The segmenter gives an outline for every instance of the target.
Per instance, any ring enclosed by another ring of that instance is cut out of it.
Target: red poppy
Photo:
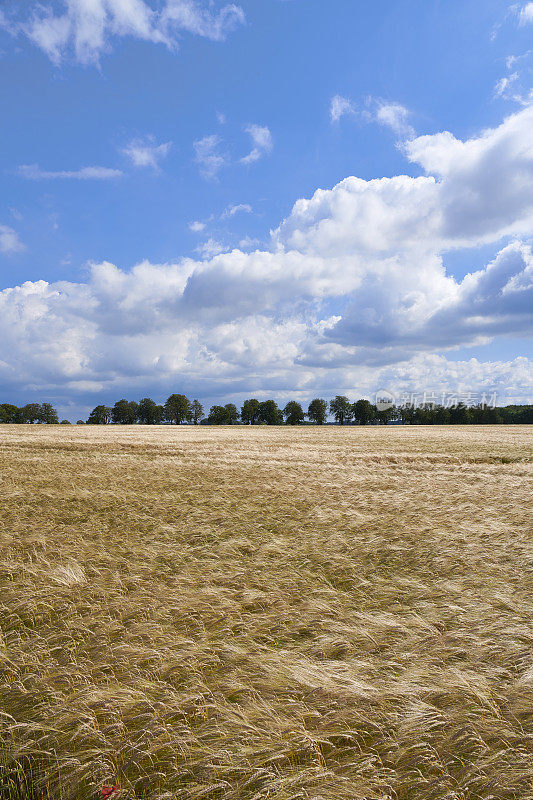
[[[101,793],[103,800],[108,800],[108,798],[111,798],[114,793],[119,791],[121,789],[118,785],[112,786],[102,786]]]

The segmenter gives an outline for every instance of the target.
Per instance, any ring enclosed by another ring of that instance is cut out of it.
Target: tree
[[[450,413],[448,409],[441,405],[437,405],[435,408],[435,418],[436,424],[442,425],[450,423]]]
[[[228,412],[226,407],[218,405],[215,405],[210,408],[209,413],[207,419],[207,424],[214,425],[222,425],[229,424],[228,416]]]
[[[460,402],[458,404],[450,408],[450,424],[468,424],[472,422],[472,414],[470,409],[464,403]]]
[[[187,397],[182,394],[171,394],[167,400],[164,406],[166,420],[176,424],[180,424],[186,421],[190,421],[192,417],[191,405]]]
[[[393,406],[387,409],[377,410],[376,414],[380,424],[387,424],[393,419],[397,416],[397,409]]]
[[[253,425],[257,422],[258,418],[259,408],[260,404],[257,399],[252,398],[252,399],[245,400],[241,409],[241,418],[242,422]]]
[[[269,425],[283,424],[283,415],[274,400],[268,400],[260,403],[258,408],[257,421]]]
[[[146,397],[140,400],[138,408],[138,418],[140,423],[145,424],[161,424],[164,414],[164,410],[162,406],[158,405],[151,399]]]
[[[408,403],[399,407],[399,413],[402,420],[403,424],[412,424],[416,419],[416,409],[413,404]]]
[[[294,401],[289,401],[283,410],[283,414],[285,418],[287,424],[292,425],[297,425],[303,423],[305,418],[305,415],[301,406],[298,402]]]
[[[191,404],[191,410],[193,422],[196,426],[200,420],[204,417],[204,410],[202,405],[198,399],[194,399]]]
[[[25,423],[32,423],[39,421],[41,413],[41,406],[36,403],[31,403],[26,405],[20,409],[21,420]]]
[[[21,410],[15,405],[7,403],[2,403],[4,404],[0,404],[0,423],[6,424],[7,423],[17,423],[21,422]]]
[[[353,404],[352,409],[354,419],[361,425],[367,425],[376,417],[377,409],[368,400],[360,399]]]
[[[39,421],[46,424],[58,424],[59,422],[58,416],[56,411],[50,403],[43,403],[40,408],[40,412]]]
[[[63,419],[60,424],[63,425],[71,425],[70,421],[65,419]]]
[[[134,401],[128,401],[124,399],[116,402],[112,410],[112,419],[115,424],[134,424],[138,418],[138,404]]]
[[[487,406],[487,405],[480,404],[470,409],[472,421],[476,424],[500,424],[503,422],[502,417],[498,409]]]
[[[231,403],[225,405],[225,409],[227,417],[228,423],[226,424],[236,424],[239,419],[239,413],[235,405]]]
[[[318,425],[322,425],[325,423],[327,416],[327,404],[325,400],[318,398],[313,399],[309,405],[307,414],[310,419]]]
[[[93,409],[88,417],[87,424],[107,424],[111,421],[112,417],[112,409],[104,405],[99,405]]]
[[[348,398],[344,396],[337,396],[330,401],[330,413],[334,415],[335,419],[338,424],[343,425],[351,420],[352,416],[352,407]]]

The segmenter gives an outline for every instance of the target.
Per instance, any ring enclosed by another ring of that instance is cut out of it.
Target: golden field
[[[120,784],[113,797],[161,800],[498,800],[533,798],[533,556],[531,518],[531,460],[533,431],[524,427],[261,428],[0,426],[0,798],[74,800],[100,797],[103,784]]]

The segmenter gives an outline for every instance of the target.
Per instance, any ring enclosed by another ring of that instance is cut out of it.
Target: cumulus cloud
[[[137,167],[148,167],[156,171],[159,169],[160,161],[166,157],[171,147],[172,143],[168,142],[157,145],[153,137],[150,136],[145,139],[134,139],[121,150],[130,160],[133,165]]]
[[[331,122],[336,123],[345,115],[356,114],[355,109],[351,100],[340,95],[336,95],[331,99],[330,106],[330,118]]]
[[[58,64],[64,59],[71,56],[83,64],[97,64],[103,52],[111,50],[116,39],[126,37],[162,44],[172,49],[176,48],[180,34],[186,32],[219,41],[224,39],[227,33],[244,22],[244,12],[238,5],[231,3],[217,9],[213,5],[196,0],[165,0],[155,8],[143,0],[56,0],[50,6],[11,2],[0,20],[0,24],[11,33],[24,35],[47,54],[54,63]]]
[[[8,255],[25,249],[25,247],[20,240],[16,231],[10,227],[2,224],[0,224],[0,252]]]
[[[496,336],[523,336],[531,332],[533,301],[533,255],[530,244],[519,239],[533,230],[533,177],[532,108],[510,115],[499,125],[463,142],[447,132],[415,138],[404,145],[407,158],[423,167],[427,174],[416,178],[403,175],[372,180],[350,177],[331,188],[297,201],[289,215],[273,233],[269,249],[223,252],[223,246],[211,238],[200,247],[201,258],[159,265],[143,262],[128,272],[106,262],[92,266],[88,282],[29,282],[0,292],[0,335],[4,344],[0,377],[5,385],[63,387],[66,392],[88,382],[105,388],[166,385],[178,374],[181,386],[236,391],[258,390],[317,392],[323,387],[356,387],[359,393],[374,380],[382,386],[407,387],[429,373],[451,389],[488,387],[493,374],[503,396],[524,399],[531,391],[531,362],[525,359],[487,364],[473,359],[459,364],[444,353],[455,348],[487,343]],[[442,257],[447,251],[493,243],[496,254],[487,266],[477,265],[460,281],[446,273]]]
[[[189,223],[189,228],[192,232],[197,233],[198,233],[202,232],[205,228],[206,227],[206,223],[199,221],[193,221]]]
[[[427,172],[438,177],[439,210],[442,216],[442,234],[456,246],[494,241],[507,234],[529,234],[533,228],[532,190],[533,186],[533,138],[531,134],[533,123],[533,105],[510,116],[497,128],[484,131],[481,135],[463,142],[448,132],[416,138],[404,146],[409,159],[420,164]]]
[[[21,165],[18,170],[19,175],[29,180],[54,179],[96,180],[106,180],[120,177],[124,174],[121,170],[98,166],[89,166],[81,168],[77,170],[62,170],[56,171],[44,170],[34,163],[33,165]]]
[[[262,126],[254,124],[246,126],[245,130],[251,137],[253,147],[249,153],[241,159],[241,163],[248,164],[255,162],[271,151],[273,147],[271,132],[267,126]]]

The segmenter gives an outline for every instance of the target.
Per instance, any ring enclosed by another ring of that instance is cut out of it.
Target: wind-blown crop
[[[530,456],[532,433],[527,427],[218,428],[2,426],[0,438],[0,799],[83,800],[100,797],[102,786],[120,784],[118,797],[157,800],[529,800],[533,797],[533,618]]]

